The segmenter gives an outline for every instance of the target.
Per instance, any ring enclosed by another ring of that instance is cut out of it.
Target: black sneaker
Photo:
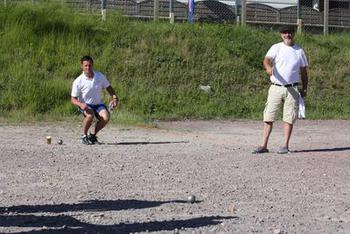
[[[95,134],[91,134],[91,132],[88,136],[88,140],[93,144],[97,143],[98,144],[99,143],[97,139],[97,136]]]
[[[93,144],[91,140],[90,140],[88,136],[84,135],[81,136],[82,143],[88,145],[92,145]]]

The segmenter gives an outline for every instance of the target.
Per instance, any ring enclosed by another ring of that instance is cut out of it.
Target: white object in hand
[[[300,94],[299,96],[299,107],[298,118],[301,119],[305,119],[306,116],[305,111],[305,105],[303,97]]]

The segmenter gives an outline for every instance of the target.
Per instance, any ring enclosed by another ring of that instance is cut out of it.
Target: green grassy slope
[[[82,55],[89,54],[95,58],[95,69],[105,73],[119,93],[121,100],[119,114],[114,117],[127,121],[140,121],[153,119],[204,118],[238,118],[261,119],[269,84],[269,80],[262,68],[262,60],[269,47],[280,40],[277,33],[246,27],[239,27],[234,25],[178,24],[130,21],[115,13],[109,14],[106,22],[101,21],[100,17],[80,14],[60,5],[38,5],[0,6],[0,117],[21,120],[30,118],[37,119],[45,116],[51,119],[74,116],[76,111],[69,101],[72,81],[81,73],[79,60]],[[310,65],[309,72],[309,95],[306,101],[308,118],[317,119],[350,119],[350,98],[348,94],[350,87],[350,34],[326,36],[311,35],[297,36],[296,40],[303,46],[308,55]],[[200,90],[199,85],[210,85],[213,90],[210,94]]]

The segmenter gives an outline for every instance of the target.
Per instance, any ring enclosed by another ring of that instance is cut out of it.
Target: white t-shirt
[[[292,46],[288,46],[281,42],[276,44],[275,44],[270,48],[265,57],[271,58],[273,65],[273,70],[272,75],[270,79],[272,83],[276,83],[282,85],[290,84],[300,82],[300,67],[308,67],[308,62],[305,54],[303,50],[299,45],[295,44]]]
[[[94,71],[94,76],[91,80],[86,77],[84,73],[83,73],[73,81],[71,96],[73,97],[77,97],[80,101],[84,103],[97,105],[98,104],[102,104],[102,90],[107,87],[111,85],[110,84],[106,77],[101,73],[97,71]]]

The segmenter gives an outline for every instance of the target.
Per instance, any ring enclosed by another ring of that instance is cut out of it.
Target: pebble
[[[234,203],[231,203],[229,207],[229,212],[231,213],[235,213],[236,211],[236,207]]]

